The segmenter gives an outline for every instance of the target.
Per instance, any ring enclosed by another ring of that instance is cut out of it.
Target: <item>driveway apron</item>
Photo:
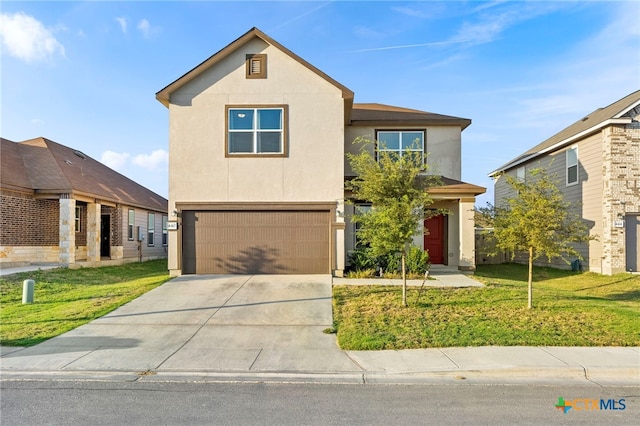
[[[150,371],[237,372],[351,372],[362,371],[337,347],[335,335],[322,333],[332,322],[331,279],[329,275],[194,275],[178,277],[153,290],[95,321],[38,345],[9,353],[2,357],[2,370],[105,371]]]

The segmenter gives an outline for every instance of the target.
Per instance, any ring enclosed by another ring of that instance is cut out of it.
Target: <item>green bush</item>
[[[393,252],[386,255],[377,257],[372,255],[371,250],[367,248],[356,248],[349,256],[349,263],[351,272],[363,272],[367,275],[370,275],[372,270],[378,273],[381,267],[384,275],[389,276],[397,275],[401,270],[401,257]],[[411,245],[407,254],[406,263],[407,273],[422,275],[429,267],[429,254],[420,247],[415,245]]]
[[[409,250],[407,254],[406,261],[406,268],[408,273],[423,274],[428,270],[430,266],[429,257],[428,251],[423,250],[422,248],[418,246],[412,245]]]
[[[351,252],[348,257],[348,261],[350,266],[350,270],[355,271],[364,271],[373,269],[373,270],[377,269],[377,259],[371,255],[369,248],[357,248]]]

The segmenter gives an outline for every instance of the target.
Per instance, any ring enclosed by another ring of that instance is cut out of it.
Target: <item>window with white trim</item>
[[[134,209],[129,209],[128,212],[128,223],[127,236],[129,241],[133,241],[134,239],[135,211]]]
[[[75,232],[81,232],[81,208],[77,206],[75,208]]]
[[[579,179],[578,172],[578,147],[569,147],[566,152],[566,184],[569,185],[577,184]]]
[[[165,246],[168,244],[168,237],[167,228],[168,216],[164,215],[162,217],[162,245]]]
[[[285,156],[285,151],[287,110],[285,106],[275,106],[271,107],[227,107],[227,154],[231,156],[236,155],[266,155]]]
[[[154,246],[155,221],[155,214],[153,213],[148,213],[148,225],[147,238],[147,242],[148,246]]]
[[[424,146],[425,132],[413,130],[405,131],[396,131],[381,130],[377,132],[376,139],[378,142],[378,153],[388,152],[391,153],[399,158],[408,152],[412,152],[419,153],[424,162]]]

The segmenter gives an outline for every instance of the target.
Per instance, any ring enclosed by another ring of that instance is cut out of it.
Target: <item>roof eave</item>
[[[428,126],[451,126],[460,127],[463,131],[471,124],[471,120],[467,119],[462,119],[458,120],[350,120],[350,126],[405,126],[409,127]]]
[[[345,118],[348,111],[350,116],[350,109],[353,103],[354,96],[354,92],[349,89],[326,74],[267,35],[254,26],[253,28],[225,47],[211,56],[201,63],[156,93],[156,99],[167,107],[169,106],[171,93],[178,89],[206,71],[212,66],[219,62],[234,52],[243,45],[255,37],[262,39],[266,43],[274,46],[336,87],[342,92],[342,96],[345,100]]]
[[[488,176],[493,178],[495,176],[538,157],[548,153],[553,152],[580,139],[584,138],[610,125],[621,124],[628,124],[632,122],[631,118],[613,118],[603,121],[592,127],[562,140],[557,143],[532,154],[516,161],[510,162],[491,172]]]

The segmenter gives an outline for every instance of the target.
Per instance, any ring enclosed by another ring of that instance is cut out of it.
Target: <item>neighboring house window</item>
[[[566,179],[567,185],[570,185],[578,183],[578,151],[577,147],[570,147],[566,152]]]
[[[133,241],[134,239],[134,235],[135,215],[135,210],[133,209],[129,209],[128,212],[128,228],[127,232],[129,241]]]
[[[168,244],[168,240],[167,225],[168,217],[164,215],[162,217],[162,245],[165,246]]]
[[[251,79],[263,79],[267,77],[267,54],[246,54],[246,78]]]
[[[354,222],[354,248],[357,248],[363,245],[358,235],[359,232],[362,228],[362,224],[358,222]],[[365,214],[370,211],[372,207],[371,204],[355,204],[355,214],[357,215],[361,214]]]
[[[420,155],[424,160],[424,141],[425,131],[377,131],[378,153],[389,152],[400,157],[408,150],[412,152],[420,153]]]
[[[525,182],[526,178],[526,171],[524,166],[522,167],[517,168],[516,173],[516,180],[520,182]]]
[[[75,232],[81,232],[81,208],[79,207],[75,207]]]
[[[148,246],[153,246],[154,244],[155,222],[155,214],[153,213],[148,213],[148,230],[147,235],[148,233],[147,240]]]
[[[275,106],[271,107],[227,107],[227,155],[243,155],[247,154],[285,156],[287,111],[286,106]]]

